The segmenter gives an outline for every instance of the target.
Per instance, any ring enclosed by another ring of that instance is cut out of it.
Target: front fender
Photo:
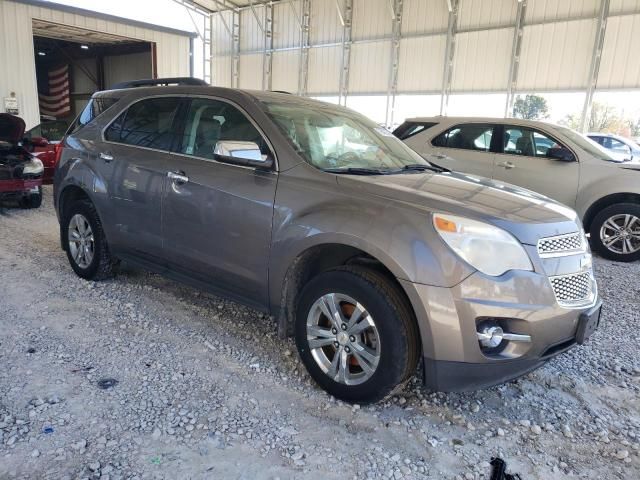
[[[303,253],[311,248],[323,245],[342,245],[355,248],[378,260],[398,279],[416,283],[445,287],[456,285],[473,272],[471,268],[459,260],[440,238],[433,227],[429,213],[371,195],[348,195],[338,187],[323,182],[317,189],[314,182],[295,181],[291,182],[282,175],[278,185],[274,215],[269,276],[270,301],[272,306],[279,306],[288,269]]]

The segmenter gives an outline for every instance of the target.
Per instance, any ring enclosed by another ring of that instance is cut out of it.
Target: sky
[[[198,30],[184,7],[171,0],[59,0],[55,2],[173,28],[190,31]],[[503,117],[506,98],[505,94],[489,94],[487,95],[453,95],[449,102],[448,115],[456,115]],[[399,123],[405,118],[415,116],[433,116],[439,113],[440,97],[436,95],[424,96],[402,95],[397,98],[394,113],[394,123]],[[580,92],[573,93],[545,93],[550,109],[550,121],[557,122],[563,120],[567,115],[582,112],[585,94]],[[635,120],[640,117],[640,91],[627,92],[597,92],[593,100],[613,105],[621,115]],[[347,106],[367,115],[376,121],[384,123],[386,114],[386,98],[382,96],[375,97],[353,96],[347,99]],[[194,55],[197,60],[201,58],[201,44],[197,38],[194,47]],[[202,63],[194,61],[195,76],[202,76]],[[203,18],[193,14],[197,27],[201,29]],[[330,101],[338,100],[326,98]]]

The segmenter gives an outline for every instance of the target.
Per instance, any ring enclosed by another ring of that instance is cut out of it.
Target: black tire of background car
[[[93,204],[87,200],[79,200],[72,203],[65,208],[63,218],[61,223],[63,244],[70,264],[76,274],[80,277],[89,280],[102,280],[113,276],[115,263],[110,254],[108,246],[100,220]],[[92,260],[87,268],[82,268],[76,264],[70,253],[68,245],[68,228],[70,220],[76,214],[81,214],[89,221],[94,238],[94,255]]]
[[[372,403],[400,390],[415,372],[420,354],[419,331],[411,308],[397,287],[382,274],[365,268],[348,266],[336,268],[320,274],[314,278],[305,286],[300,294],[296,314],[295,337],[298,350],[301,358],[312,378],[326,391],[337,398],[353,403]],[[380,360],[376,371],[371,378],[359,385],[349,386],[334,381],[321,370],[311,355],[307,339],[306,322],[309,311],[315,301],[326,293],[342,293],[350,296],[362,304],[373,317],[379,335],[381,347]]]
[[[38,187],[38,193],[32,193],[22,198],[19,203],[20,207],[26,209],[33,209],[41,207],[43,197],[42,192],[42,187]]]
[[[607,207],[602,210],[596,215],[591,223],[590,230],[590,239],[593,250],[606,259],[623,262],[631,262],[640,259],[640,251],[629,254],[619,254],[611,251],[603,244],[600,238],[600,230],[605,221],[616,214],[633,214],[640,219],[640,204],[630,203],[619,203]]]

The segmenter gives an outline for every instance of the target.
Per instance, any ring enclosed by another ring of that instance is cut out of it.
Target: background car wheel
[[[37,193],[31,193],[20,200],[20,208],[30,209],[39,208],[42,203],[42,188],[38,187]]]
[[[410,307],[398,290],[388,279],[378,272],[358,267],[342,267],[322,273],[314,278],[303,288],[299,300],[296,315],[296,342],[300,356],[311,376],[323,389],[338,398],[351,402],[365,403],[378,401],[406,382],[415,371],[420,351],[418,329]]]
[[[617,261],[628,262],[640,259],[640,205],[632,203],[621,203],[607,207],[598,213],[593,220],[590,229],[590,236],[593,249],[605,258]]]
[[[66,208],[62,224],[63,243],[71,266],[77,275],[85,279],[100,280],[113,276],[113,263],[99,218],[93,204],[88,201],[76,201]]]

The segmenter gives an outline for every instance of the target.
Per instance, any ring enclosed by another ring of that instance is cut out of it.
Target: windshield
[[[327,105],[311,106],[286,102],[263,101],[267,113],[275,122],[301,156],[309,163],[319,169],[337,172],[353,173],[357,170],[361,173],[398,173],[408,166],[419,168],[435,168],[385,129],[357,113]]]
[[[566,127],[554,126],[555,129],[567,137],[581,148],[591,155],[599,159],[606,161],[619,161],[614,157],[606,149],[594,141],[579,133]]]

